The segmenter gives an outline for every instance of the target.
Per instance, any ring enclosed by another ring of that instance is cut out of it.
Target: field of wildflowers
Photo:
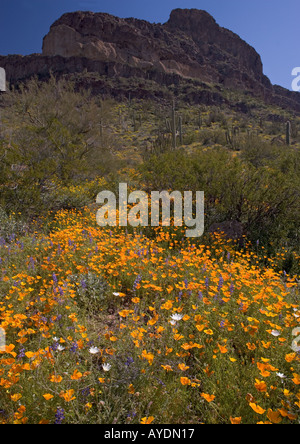
[[[52,77],[48,83],[35,79],[1,97],[0,180],[0,424],[7,424],[292,424],[300,422],[300,371],[296,332],[300,328],[299,283],[300,118],[287,110],[272,107],[246,94],[222,91],[230,106],[205,106],[188,104],[176,85],[169,86],[176,99],[174,109],[171,102],[127,99],[120,101],[92,96],[88,91],[78,91],[72,82]],[[96,224],[96,195],[104,189],[115,193],[124,181],[130,190],[205,191],[205,235],[198,239],[186,239],[184,227],[102,228]],[[209,228],[228,221],[236,222],[243,230],[235,242]],[[171,123],[171,110],[178,122],[178,136]],[[289,144],[285,139],[287,121],[291,130]],[[248,113],[239,112],[241,103]]]
[[[94,211],[87,209],[81,211],[63,210],[57,213],[48,234],[37,233],[18,238],[1,239],[0,248],[1,285],[0,300],[0,326],[6,332],[6,349],[0,353],[0,423],[61,424],[65,423],[140,424],[250,424],[256,423],[287,424],[298,423],[300,410],[300,355],[292,350],[293,330],[300,325],[299,287],[294,277],[275,272],[275,263],[270,260],[266,266],[260,266],[253,250],[246,248],[242,251],[219,234],[214,234],[206,245],[184,238],[182,228],[154,228],[151,237],[141,231],[130,232],[119,228],[101,228],[97,226]]]

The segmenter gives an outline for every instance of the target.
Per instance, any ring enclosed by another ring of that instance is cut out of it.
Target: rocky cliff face
[[[264,79],[261,60],[255,50],[230,31],[221,28],[207,12],[194,9],[190,10],[177,10],[172,11],[169,21],[165,25],[153,24],[140,20],[132,19],[121,19],[104,13],[79,12],[66,14],[53,24],[48,35],[43,40],[43,56],[83,57],[104,62],[113,62],[128,65],[132,67],[144,70],[157,70],[168,74],[174,73],[184,77],[200,79],[207,82],[221,83],[227,86],[247,86],[247,88],[259,88]]]
[[[300,94],[288,92],[282,88],[274,88],[263,72],[262,62],[259,54],[236,34],[219,26],[207,12],[194,9],[177,9],[172,11],[168,22],[164,24],[154,24],[132,18],[123,19],[102,13],[78,12],[65,14],[51,26],[50,32],[44,38],[42,55],[0,57],[0,66],[6,68],[8,80],[14,82],[36,74],[41,77],[49,75],[49,71],[60,74],[79,73],[84,70],[111,77],[139,77],[167,85],[175,79],[195,79],[199,81],[248,91],[268,101],[300,111]]]

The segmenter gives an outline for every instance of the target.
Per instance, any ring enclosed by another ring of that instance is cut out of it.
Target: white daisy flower
[[[65,350],[65,347],[64,347],[60,345],[57,347],[58,352],[59,351],[61,351]]]
[[[283,379],[287,377],[282,373],[278,373],[280,372],[276,373],[277,376],[281,379]]]
[[[100,350],[96,347],[91,347],[89,350],[90,354],[96,354],[100,352]]]
[[[280,336],[281,333],[277,330],[272,330],[271,333],[274,337],[276,337]]]
[[[112,364],[106,363],[102,365],[102,367],[105,372],[109,372],[112,366],[110,365]]]
[[[172,320],[177,322],[178,321],[182,320],[184,316],[181,314],[175,313],[177,314],[173,314],[171,317]]]

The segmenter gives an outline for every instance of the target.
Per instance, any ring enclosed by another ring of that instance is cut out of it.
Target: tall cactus
[[[183,145],[183,137],[182,122],[183,118],[182,120],[182,116],[180,116],[179,119],[179,133],[180,141],[180,145]]]
[[[199,130],[201,129],[202,125],[202,119],[201,110],[200,108],[198,115],[198,124]]]
[[[173,101],[171,113],[171,119],[165,118],[166,128],[167,132],[171,134],[172,138],[172,149],[176,151],[177,145],[177,137],[179,137],[180,141],[180,145],[183,145],[183,120],[182,116],[176,117],[176,114],[175,101]]]
[[[173,102],[172,111],[172,115],[171,126],[172,132],[173,148],[175,151],[177,143],[176,136],[176,114],[175,103],[175,99]]]
[[[289,121],[287,121],[286,126],[286,143],[289,147],[291,143],[291,122]]]

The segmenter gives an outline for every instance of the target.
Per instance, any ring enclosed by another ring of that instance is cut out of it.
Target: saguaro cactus
[[[1,95],[1,94],[6,92],[6,74],[5,69],[0,67],[0,97]],[[0,112],[0,136],[2,132],[2,124],[1,113],[1,109]]]
[[[175,101],[173,101],[172,111],[172,115],[171,126],[172,132],[173,148],[175,151],[176,147],[176,116]]]
[[[6,74],[5,69],[0,67],[0,93],[2,92],[6,92]]]
[[[291,123],[289,120],[286,124],[286,144],[289,146],[291,143]]]
[[[165,120],[166,124],[166,128],[167,132],[171,134],[172,138],[172,148],[174,151],[177,147],[177,137],[179,137],[181,146],[183,143],[183,120],[182,116],[176,117],[176,115],[175,100],[172,105],[171,115],[170,119],[166,118]]]
[[[183,135],[182,122],[183,120],[181,115],[179,118],[179,133],[180,141],[180,145],[183,145]]]

